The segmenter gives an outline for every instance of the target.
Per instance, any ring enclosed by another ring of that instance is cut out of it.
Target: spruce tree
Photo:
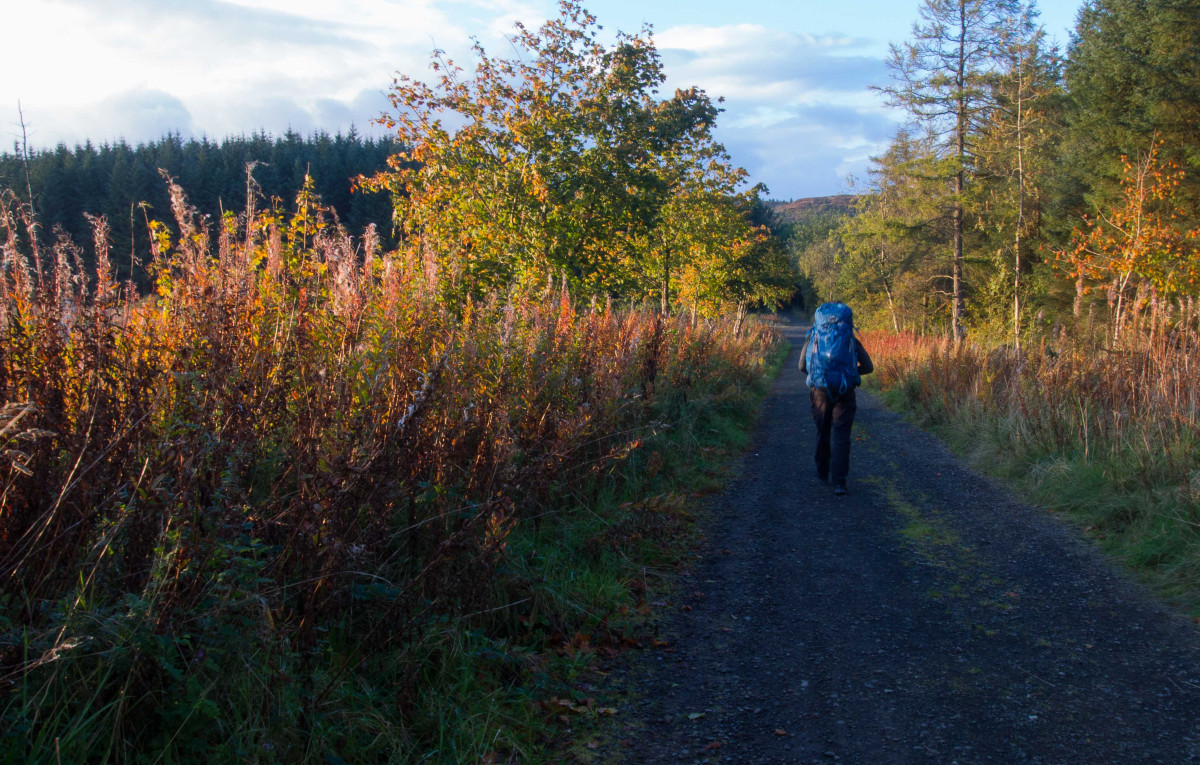
[[[1164,157],[1180,164],[1187,172],[1185,194],[1193,204],[1200,200],[1200,47],[1200,0],[1091,0],[1082,8],[1064,77],[1069,96],[1069,126],[1065,170],[1074,175],[1075,198],[1067,202],[1076,210],[1108,204],[1119,197],[1124,157],[1132,159],[1148,153],[1157,136]]]

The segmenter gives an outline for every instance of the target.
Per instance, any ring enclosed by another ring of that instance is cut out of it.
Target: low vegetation
[[[759,323],[677,320],[635,309],[576,306],[561,283],[537,292],[514,290],[449,307],[432,264],[346,235],[306,184],[291,214],[249,209],[211,222],[199,216],[172,182],[173,226],[152,222],[154,293],[145,297],[113,279],[104,219],[95,219],[95,274],[79,271],[79,248],[60,236],[45,259],[32,258],[15,204],[2,210],[4,277],[0,282],[0,387],[4,459],[0,495],[0,753],[6,762],[355,761],[526,759],[547,745],[538,701],[569,692],[571,673],[596,647],[638,644],[621,612],[636,614],[647,577],[676,558],[690,522],[678,468],[692,471],[690,483],[714,481],[719,454],[753,410],[778,339]],[[703,455],[684,467],[673,453]]]

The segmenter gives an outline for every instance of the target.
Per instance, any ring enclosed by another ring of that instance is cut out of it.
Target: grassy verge
[[[554,547],[556,564],[540,571],[552,593],[595,593],[585,604],[560,599],[558,611],[587,620],[570,645],[556,629],[557,649],[550,664],[556,677],[567,681],[556,686],[549,704],[540,701],[549,749],[543,754],[547,762],[594,762],[596,742],[612,739],[616,709],[603,706],[614,690],[603,674],[595,676],[597,657],[601,666],[624,650],[654,650],[663,645],[656,638],[663,602],[669,600],[674,576],[692,561],[704,521],[705,498],[722,489],[731,476],[730,470],[748,444],[764,400],[791,348],[781,340],[768,348],[760,374],[742,386],[740,394],[715,407],[709,402],[696,402],[677,427],[661,433],[627,464],[622,495],[611,494],[601,501],[603,508],[555,527],[545,547]]]
[[[306,187],[293,215],[252,210],[206,223],[172,185],[176,230],[153,223],[155,293],[144,297],[113,281],[103,221],[97,221],[95,274],[82,274],[78,249],[61,237],[39,260],[12,210],[0,209],[0,455],[0,763],[317,762],[526,762],[553,758],[551,726],[565,714],[596,714],[572,691],[575,674],[596,653],[639,643],[636,626],[648,578],[677,561],[690,525],[688,490],[718,477],[720,457],[754,412],[779,341],[765,326],[667,319],[650,312],[579,308],[564,291],[459,299],[431,264],[346,236]]]
[[[1022,356],[880,333],[868,339],[879,372],[872,384],[883,390],[887,402],[938,434],[979,469],[1007,481],[1033,503],[1065,516],[1178,608],[1200,618],[1200,455],[1196,452],[1198,384],[1187,349],[1147,346],[1119,354],[1071,349],[1029,351]]]

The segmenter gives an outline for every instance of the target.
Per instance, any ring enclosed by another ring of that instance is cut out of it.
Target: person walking
[[[814,314],[814,325],[809,331],[799,365],[810,391],[811,410],[817,433],[815,468],[818,479],[824,482],[832,482],[835,494],[846,494],[851,440],[850,435],[856,411],[855,389],[861,382],[861,376],[874,372],[873,364],[864,346],[855,335],[852,311],[844,302],[823,303]]]

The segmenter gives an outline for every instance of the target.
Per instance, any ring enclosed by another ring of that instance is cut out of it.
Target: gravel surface
[[[1172,613],[1103,558],[1084,538],[1044,511],[1023,504],[995,482],[974,473],[939,443],[861,393],[854,433],[849,496],[837,497],[813,475],[811,457],[815,435],[794,348],[769,400],[738,477],[716,501],[701,560],[678,582],[662,634],[672,647],[636,653],[611,678],[622,688],[617,735],[593,752],[597,762],[658,763],[1180,763],[1200,761],[1200,633],[1190,621]],[[803,341],[800,327],[786,327],[794,346]]]

